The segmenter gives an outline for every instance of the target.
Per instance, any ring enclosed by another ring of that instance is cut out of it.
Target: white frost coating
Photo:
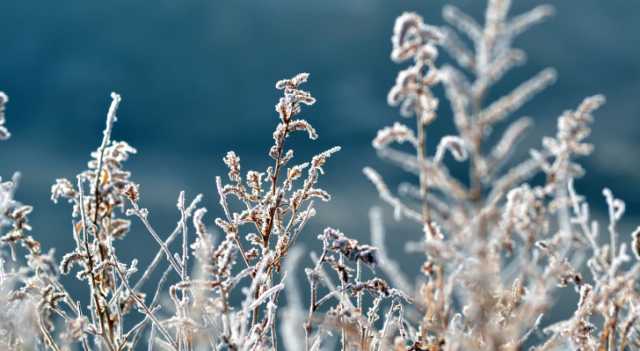
[[[6,140],[10,138],[11,134],[5,126],[5,106],[9,99],[7,95],[4,92],[0,91],[0,140]]]
[[[449,151],[455,159],[457,161],[461,162],[466,160],[468,156],[467,149],[464,141],[462,138],[455,136],[444,136],[440,141],[438,145],[434,159],[434,163],[439,164],[442,160],[446,151]]]

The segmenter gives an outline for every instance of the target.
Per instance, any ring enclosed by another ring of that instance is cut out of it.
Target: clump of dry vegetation
[[[303,107],[315,104],[315,98],[301,87],[309,77],[305,72],[275,84],[283,94],[275,108],[278,117],[268,155],[274,164],[265,170],[242,170],[239,156],[231,150],[223,159],[229,174],[215,179],[222,218],[208,219],[199,194],[189,200],[183,191],[177,198],[178,219],[174,230],[165,237],[154,229],[140,188],[124,165],[137,149],[111,138],[121,97],[113,92],[101,143],[82,172],[74,180],[57,179],[51,190],[51,201],[66,200],[71,206],[72,227],[68,235],[76,247],[58,260],[32,236],[28,218],[33,209],[13,199],[19,176],[0,183],[0,244],[0,347],[4,350],[198,350],[431,350],[632,350],[640,347],[637,322],[639,297],[636,279],[640,269],[640,228],[627,236],[617,230],[626,206],[607,189],[602,192],[610,213],[605,229],[591,218],[588,202],[574,190],[574,182],[585,173],[576,160],[593,152],[588,140],[593,113],[604,103],[604,97],[595,95],[558,117],[557,131],[519,163],[510,160],[514,148],[533,122],[524,116],[500,128],[522,105],[555,80],[555,71],[547,68],[496,101],[486,102],[491,87],[512,69],[524,63],[526,54],[511,45],[517,36],[553,13],[551,6],[543,5],[509,19],[510,0],[489,0],[483,25],[453,6],[444,7],[443,18],[452,27],[427,25],[417,13],[404,13],[397,19],[392,36],[392,61],[409,64],[398,75],[387,99],[412,126],[397,122],[380,130],[372,143],[380,156],[416,176],[416,184],[402,182],[395,193],[374,168],[363,169],[396,219],[414,222],[421,239],[413,243],[407,236],[407,251],[425,255],[420,277],[408,277],[386,250],[382,208],[371,207],[371,244],[360,242],[329,226],[317,238],[318,247],[306,253],[296,244],[315,212],[314,201],[330,201],[330,194],[318,186],[326,162],[340,147],[331,148],[302,163],[295,163],[288,136],[301,131],[314,141],[318,132],[301,116]],[[114,242],[127,239],[133,221],[139,221],[159,248],[153,260],[142,268],[136,259],[128,261],[119,258]],[[431,124],[438,115],[439,101],[433,90],[444,89],[457,133],[441,137],[434,151],[426,147]],[[575,312],[567,320],[550,322],[544,319],[553,309],[558,290],[574,288],[576,295]],[[74,296],[61,282],[61,275],[72,275],[87,286],[88,297]],[[0,140],[9,138],[4,112],[8,97],[0,92]],[[446,165],[452,161],[469,165],[464,179],[454,177]],[[303,256],[309,256],[312,262],[304,271],[309,289],[296,276]],[[456,62],[445,64],[437,55],[442,49]],[[490,136],[494,130],[504,130],[495,143]]]

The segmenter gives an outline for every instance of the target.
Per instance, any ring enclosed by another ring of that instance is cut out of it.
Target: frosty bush
[[[112,92],[102,141],[76,179],[57,179],[50,190],[53,203],[65,199],[71,206],[73,249],[58,260],[32,236],[28,218],[33,209],[13,199],[19,176],[0,183],[0,307],[0,345],[3,350],[198,350],[432,350],[628,350],[639,349],[637,277],[640,269],[640,228],[631,234],[619,233],[618,226],[626,206],[607,189],[602,192],[609,209],[609,223],[604,228],[591,218],[588,202],[574,190],[574,182],[585,174],[577,159],[593,152],[588,140],[593,114],[604,102],[604,96],[594,95],[558,117],[557,130],[520,162],[509,160],[516,145],[533,122],[525,116],[510,122],[495,143],[488,142],[495,126],[507,122],[518,109],[555,80],[555,71],[547,68],[494,101],[487,101],[490,89],[509,71],[525,62],[525,52],[511,46],[517,36],[553,13],[546,4],[509,19],[510,0],[489,0],[483,25],[453,6],[444,7],[443,16],[450,27],[427,25],[417,13],[406,13],[397,18],[392,37],[392,61],[406,64],[389,93],[388,101],[410,125],[397,122],[380,130],[372,143],[379,156],[416,176],[416,184],[401,183],[396,193],[373,167],[363,171],[398,220],[414,222],[423,239],[407,243],[407,251],[425,254],[419,277],[408,277],[386,250],[382,209],[373,205],[370,212],[371,244],[358,241],[330,226],[317,236],[317,246],[305,253],[297,244],[307,224],[316,214],[314,201],[329,201],[332,196],[318,185],[331,156],[341,149],[336,146],[298,164],[288,136],[301,131],[314,141],[318,132],[300,115],[317,100],[303,88],[310,74],[302,73],[275,83],[282,96],[277,103],[272,147],[267,151],[273,165],[264,170],[242,170],[239,156],[230,150],[222,160],[228,169],[228,176],[215,178],[222,218],[208,219],[199,194],[191,199],[182,191],[177,198],[178,222],[166,238],[155,230],[144,204],[144,193],[124,165],[137,149],[111,138],[121,97]],[[139,221],[159,248],[149,266],[120,259],[113,243],[117,240],[126,240],[132,221]],[[442,136],[434,151],[426,148],[430,125],[438,116],[439,102],[432,90],[444,88],[457,134]],[[579,294],[572,317],[550,325],[544,318],[553,310],[557,290],[571,287]],[[88,305],[84,305],[60,281],[61,275],[71,274],[88,287]],[[5,125],[6,95],[0,92],[0,140],[11,136]],[[456,161],[469,166],[464,179],[453,177],[446,166]],[[309,255],[312,264],[305,269],[306,285],[297,279],[301,257]],[[447,64],[438,56],[442,49],[455,61]],[[159,279],[153,274],[160,266],[165,268]],[[542,182],[531,181],[538,174]]]

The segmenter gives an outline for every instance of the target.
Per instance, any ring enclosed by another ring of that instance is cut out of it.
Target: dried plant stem
[[[178,346],[175,340],[174,341],[168,331],[164,328],[159,320],[155,316],[152,310],[147,307],[145,303],[141,300],[131,288],[128,282],[125,274],[121,270],[117,264],[113,265],[113,266],[120,277],[120,280],[130,293],[130,296],[135,300],[139,307],[144,310],[145,314],[155,325],[155,326],[163,335],[170,343],[175,348],[173,349],[178,349]]]
[[[279,140],[277,141],[278,145],[275,161],[273,174],[272,174],[271,179],[270,198],[276,197],[278,179],[282,165],[282,157],[286,140],[288,134],[289,124],[291,120],[291,116],[284,116],[284,127],[282,131],[278,136]],[[276,198],[274,205],[270,208],[266,227],[262,233],[263,247],[268,250],[270,237],[272,229],[275,219],[275,215],[282,199],[282,194],[279,194]],[[252,316],[252,327],[257,322],[259,314],[259,306],[257,306],[253,309]],[[259,298],[260,288],[258,287],[255,291],[254,299]],[[272,276],[271,266],[268,269],[269,282],[271,280]]]
[[[182,253],[181,264],[182,268],[181,273],[181,280],[188,280],[187,273],[187,262],[189,257],[188,252],[188,230],[186,222],[187,218],[185,206],[185,195],[184,191],[180,191],[178,202],[178,206],[180,213],[180,225],[182,233]]]
[[[135,291],[138,291],[142,286],[150,277],[157,267],[160,262],[162,258],[163,254],[166,255],[165,251],[161,247],[157,252],[152,261],[139,279],[133,287]],[[168,247],[175,239],[180,231],[180,224],[174,230],[168,237],[164,242],[164,246]],[[169,269],[173,269],[176,270],[174,266],[170,264]]]
[[[284,116],[284,126],[283,130],[278,137],[279,137],[277,153],[273,173],[271,177],[271,183],[270,196],[273,198],[276,194],[278,178],[281,171],[282,163],[282,157],[286,140],[288,133],[289,125],[291,121],[291,116]],[[279,208],[282,197],[280,194],[276,199],[275,203],[270,210],[267,225],[263,233],[263,244],[265,248],[269,248],[269,241],[275,217],[276,210]]]
[[[345,328],[345,323],[341,321],[341,340],[342,350],[347,350],[348,346],[347,342],[347,338]],[[340,288],[341,300],[345,300],[349,299],[348,295],[346,293],[346,284],[347,282],[343,280],[341,275],[340,280]],[[344,266],[344,256],[340,254],[339,259],[339,264],[340,266]],[[346,306],[342,306],[342,309],[346,309]]]
[[[311,349],[311,338],[313,329],[313,316],[315,312],[319,305],[318,298],[318,288],[319,270],[321,269],[321,265],[328,253],[327,247],[323,247],[323,250],[313,269],[309,270],[307,273],[310,289],[310,301],[308,309],[307,321],[306,321],[304,326],[305,332],[305,346],[307,351]]]
[[[103,262],[108,259],[106,249],[103,245],[99,236],[100,226],[99,219],[101,196],[100,191],[104,161],[105,150],[110,143],[113,126],[117,118],[116,115],[118,107],[121,101],[121,96],[113,91],[111,94],[112,101],[107,114],[105,130],[104,128],[102,142],[98,150],[99,155],[97,161],[98,162],[95,173],[95,187],[93,191],[95,202],[93,221],[94,228],[100,255],[100,260]],[[114,328],[110,314],[110,310],[108,306],[103,306],[103,311],[106,321],[103,320],[109,342],[111,348],[115,345],[114,340],[116,337],[114,334]],[[108,268],[107,273],[111,282],[114,279],[113,272]],[[88,243],[85,244],[90,261],[91,255],[88,249]],[[95,277],[93,277],[94,287],[95,289]]]
[[[422,167],[419,176],[419,185],[420,195],[422,200],[421,213],[423,225],[429,227],[429,233],[435,233],[432,227],[429,203],[427,198],[428,194],[428,171],[426,167]],[[416,116],[417,124],[417,159],[419,164],[422,165],[426,164],[426,133],[425,126],[420,116]]]
[[[94,307],[93,312],[98,315],[100,326],[99,334],[100,334],[111,351],[116,351],[113,342],[111,330],[109,307],[102,304],[102,300],[106,301],[106,298],[102,296],[100,290],[97,285],[96,278],[94,272],[95,265],[89,243],[87,224],[88,223],[84,209],[83,181],[81,177],[78,177],[78,186],[80,210],[83,238],[84,250],[87,254],[87,269],[89,274],[90,290]],[[105,330],[107,333],[105,336]]]
[[[304,326],[305,334],[305,350],[310,350],[311,345],[312,327],[313,323],[312,322],[313,315],[317,306],[317,283],[314,281],[310,281],[310,301],[307,320]]]
[[[55,351],[60,351],[60,347],[59,347],[50,333],[47,329],[43,324],[42,320],[42,316],[39,315],[37,318],[38,318],[38,326],[43,336],[44,336],[46,345],[51,348]]]
[[[142,213],[140,208],[136,203],[132,203],[134,211],[136,215],[141,221],[149,233],[153,238],[160,246],[161,250],[165,253],[165,256],[167,260],[178,275],[181,275],[183,270],[181,264],[175,260],[168,247],[164,241],[160,237],[147,219],[146,215]]]

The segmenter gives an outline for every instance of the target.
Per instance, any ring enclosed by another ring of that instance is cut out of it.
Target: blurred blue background
[[[55,205],[49,201],[50,187],[58,177],[71,178],[85,168],[90,152],[98,146],[112,89],[124,96],[114,134],[115,140],[126,140],[140,151],[125,165],[134,173],[133,180],[141,184],[142,204],[150,209],[152,221],[165,236],[179,219],[174,202],[181,188],[191,197],[202,191],[211,210],[209,220],[219,213],[213,177],[226,174],[221,160],[227,150],[233,149],[241,156],[243,169],[263,169],[272,162],[266,155],[277,120],[273,107],[280,93],[274,89],[274,81],[304,71],[312,73],[308,87],[319,102],[303,112],[321,134],[317,142],[294,137],[298,160],[338,144],[344,148],[326,167],[327,173],[320,183],[335,196],[331,203],[319,205],[319,215],[304,236],[306,247],[317,247],[314,237],[324,224],[339,227],[350,235],[367,240],[369,204],[378,203],[376,192],[360,171],[364,165],[375,165],[393,183],[407,176],[378,160],[369,143],[378,129],[399,119],[395,110],[386,105],[386,95],[400,67],[389,60],[391,32],[395,18],[404,10],[418,11],[430,23],[441,24],[442,0],[400,1],[369,0],[279,1],[128,1],[90,2],[78,0],[59,2],[25,0],[0,2],[0,88],[10,96],[6,122],[14,137],[0,146],[0,175],[7,179],[15,170],[24,174],[18,196],[21,201],[36,205],[31,219],[36,237],[47,247],[56,247],[58,257],[72,247],[70,207],[64,203]],[[640,157],[640,112],[640,27],[638,2],[623,0],[557,1],[555,17],[520,37],[514,45],[528,51],[529,64],[513,71],[497,86],[492,97],[498,97],[546,66],[557,67],[560,80],[516,114],[533,116],[537,125],[517,154],[523,158],[529,148],[539,146],[540,137],[555,133],[555,118],[565,109],[575,107],[585,95],[604,93],[609,101],[597,114],[592,138],[597,148],[592,157],[582,161],[589,174],[577,184],[580,191],[590,197],[596,209],[603,209],[602,187],[607,186],[628,202],[627,228],[638,219],[640,200]],[[144,262],[156,249],[148,234],[138,228],[116,247],[124,260],[141,255]],[[420,231],[392,224],[387,211],[388,234],[391,248],[399,254],[405,240],[419,239]],[[449,108],[445,102],[431,136],[452,132]],[[478,19],[483,16],[484,1],[454,0],[452,2]],[[516,15],[542,2],[516,0],[511,13]],[[421,258],[407,257],[401,263],[410,271]]]

